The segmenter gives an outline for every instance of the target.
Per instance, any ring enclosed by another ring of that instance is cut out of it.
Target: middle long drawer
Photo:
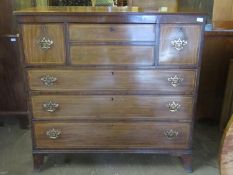
[[[194,90],[195,86],[196,78],[196,70],[46,70],[42,69],[38,70],[33,69],[28,71],[29,86],[31,90],[46,91],[62,91],[60,92],[69,91],[92,91],[106,93],[109,91],[113,94],[113,91],[126,91],[138,93],[139,92],[144,92],[141,94],[146,94],[147,92],[155,94],[166,94],[170,93],[183,94],[192,94]]]
[[[43,119],[43,118],[54,119],[110,119],[114,118],[116,119],[139,118],[157,119],[176,120],[178,119],[183,120],[192,120],[193,104],[193,100],[192,96],[164,96],[132,95],[125,96],[119,95],[101,95],[103,96],[97,95],[53,95],[55,96],[47,95],[41,96],[32,96],[32,109],[34,118]]]

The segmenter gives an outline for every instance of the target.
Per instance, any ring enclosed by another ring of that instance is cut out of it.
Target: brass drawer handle
[[[179,134],[179,132],[177,131],[175,131],[172,129],[168,130],[166,130],[165,129],[164,134],[168,140],[172,140],[176,138]]]
[[[47,112],[53,113],[59,108],[59,104],[58,104],[54,102],[50,101],[48,102],[43,104],[43,109]]]
[[[50,49],[54,45],[54,41],[48,37],[47,36],[43,36],[39,39],[38,44],[41,50],[46,51]]]
[[[184,49],[184,45],[185,47],[188,43],[188,41],[184,39],[178,38],[179,39],[172,40],[171,43],[172,47],[179,51],[183,50]]]
[[[177,75],[173,76],[175,77],[170,77],[168,78],[168,82],[170,82],[171,86],[176,87],[180,86],[184,79],[185,78],[182,78]]]
[[[46,133],[46,134],[49,138],[54,140],[58,138],[59,138],[59,137],[61,134],[62,133],[61,130],[57,129],[53,129],[55,128],[48,130]]]
[[[43,83],[45,86],[52,86],[57,80],[57,78],[51,75],[45,75],[40,78],[40,79]]]
[[[177,102],[173,101],[169,103],[168,102],[168,107],[170,112],[177,112],[181,109],[181,105]]]

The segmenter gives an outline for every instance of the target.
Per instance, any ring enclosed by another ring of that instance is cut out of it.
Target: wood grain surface
[[[197,106],[197,112],[196,119],[208,119],[218,121],[220,120],[221,116],[222,107],[224,99],[224,94],[226,87],[227,77],[229,65],[229,61],[233,58],[233,32],[207,32],[205,35],[205,40],[204,44],[202,60],[200,77],[200,81],[198,97]],[[226,117],[229,118],[230,115]]]
[[[59,95],[53,96],[49,95],[47,96],[32,96],[32,109],[34,118],[41,119],[45,118],[54,119],[109,119],[113,118],[117,119],[138,118],[145,119],[143,118],[155,119],[159,119],[174,120],[187,120],[191,121],[192,117],[193,107],[193,101],[192,97],[174,96],[134,96],[111,95],[103,96],[99,95],[93,96],[69,96]],[[59,104],[59,108],[55,112],[51,113],[44,110],[43,105],[50,101]],[[181,105],[180,109],[176,112],[171,112],[169,109],[169,103],[174,102]]]
[[[141,8],[75,7],[48,7],[44,8],[32,8],[25,11],[20,10],[16,12],[18,22],[26,26],[33,26],[28,28],[30,34],[26,40],[37,39],[40,29],[34,26],[41,26],[42,22],[52,30],[53,25],[57,27],[53,32],[60,42],[64,38],[66,47],[55,50],[50,50],[59,57],[50,57],[36,58],[32,57],[39,50],[34,50],[32,55],[30,48],[25,48],[25,52],[30,53],[30,57],[26,57],[26,68],[30,99],[30,110],[32,114],[34,163],[36,168],[42,164],[42,156],[47,153],[70,153],[86,151],[99,152],[103,151],[114,152],[136,152],[152,151],[158,153],[167,153],[181,156],[186,169],[191,170],[191,149],[193,118],[196,101],[200,66],[199,62],[205,17],[201,14],[180,13],[176,14],[172,13],[144,12]],[[187,40],[187,44],[180,52],[170,45],[174,39],[179,44],[180,40]],[[46,112],[45,103],[50,101],[59,104],[53,114]],[[170,112],[168,108],[168,103],[173,101],[181,105],[180,111]],[[54,76],[57,81],[47,87],[42,78],[46,75]],[[171,83],[176,77],[183,79],[177,86]],[[196,22],[197,17],[202,17],[204,22]],[[54,134],[55,130],[62,132],[58,137]],[[65,60],[63,53],[67,56]]]
[[[201,27],[198,25],[181,25],[167,24],[163,24],[165,25],[161,25],[160,43],[159,56],[159,63],[160,65],[173,64],[173,65],[180,64],[192,64],[196,65],[198,62],[198,56],[201,39]],[[183,50],[178,51],[172,46],[171,41],[180,39],[183,40],[183,39],[187,41],[187,45],[185,46],[184,46]]]
[[[221,175],[232,175],[233,169],[233,116],[232,116],[228,123],[228,124],[223,135],[221,148],[220,161],[220,167]]]
[[[176,149],[185,149],[189,148],[189,143],[190,124],[180,123],[164,123],[144,122],[136,123],[138,122],[110,123],[69,123],[47,122],[35,122],[34,125],[35,138],[36,148],[45,149],[69,149],[73,148],[86,149],[127,149],[139,148]],[[54,140],[49,138],[46,134],[47,131],[54,128],[61,131],[61,136]],[[173,139],[169,139],[164,135],[164,131],[171,130],[179,132],[178,136]]]
[[[215,29],[233,29],[233,1],[231,0],[223,0],[225,1],[219,0],[214,0],[213,15],[213,24]]]
[[[127,7],[112,7],[100,6],[96,7],[88,6],[79,6],[77,9],[77,6],[59,6],[61,7],[55,6],[48,6],[44,7],[33,7],[24,9],[20,9],[14,12],[14,14],[19,15],[23,15],[27,14],[32,16],[34,15],[38,15],[42,14],[51,15],[52,12],[54,14],[52,15],[57,15],[61,14],[68,13],[71,15],[78,15],[86,13],[93,13],[91,14],[99,13],[97,14],[104,13],[110,14],[117,13],[119,14],[124,13],[128,13],[133,12],[131,13],[143,12],[143,9],[135,7],[125,8]]]
[[[128,0],[128,6],[133,6],[142,8],[146,10],[158,10],[162,7],[165,7],[169,8],[166,10],[169,12],[176,12],[178,7],[178,3],[177,0]]]
[[[229,66],[227,81],[226,86],[224,98],[222,108],[220,122],[220,128],[222,132],[226,126],[228,121],[230,117],[233,113],[233,60],[231,60]]]
[[[143,66],[150,65],[154,65],[155,63],[155,54],[154,52],[155,46],[151,45],[152,46],[142,46],[144,45],[139,46],[125,45],[124,46],[120,45],[99,45],[95,44],[97,45],[74,45],[70,47],[71,62],[75,65],[139,65]]]
[[[155,25],[151,24],[70,24],[69,27],[69,32],[70,40],[75,41],[132,41],[155,41]]]
[[[21,64],[19,44],[20,39],[18,34],[18,30],[15,17],[12,14],[13,10],[22,7],[30,6],[30,0],[26,0],[17,3],[14,1],[5,0],[1,0],[0,5],[0,66],[0,119],[4,121],[4,120],[8,121],[14,118],[20,119],[19,121],[20,127],[24,129],[28,127],[29,120],[27,113],[27,100],[25,90],[26,88],[24,83],[23,68],[22,64]]]
[[[25,59],[26,63],[31,64],[64,64],[65,62],[65,45],[64,40],[63,25],[61,24],[47,24],[43,25],[35,24],[23,24],[22,27],[23,42]],[[54,43],[50,49],[46,50],[47,51],[43,50],[39,47],[39,40],[45,36],[51,39]]]
[[[191,70],[29,70],[28,75],[30,88],[31,90],[52,91],[74,91],[78,90],[85,91],[114,91],[118,90],[129,91],[150,91],[156,93],[178,93],[189,94],[193,93],[195,85],[196,77],[195,71]],[[45,75],[51,75],[57,78],[57,81],[51,86],[45,86],[40,79]],[[179,77],[183,78],[183,82],[177,87],[173,87],[168,80],[169,77],[173,77],[176,75]]]

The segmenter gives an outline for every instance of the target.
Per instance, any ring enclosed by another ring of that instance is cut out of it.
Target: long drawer
[[[196,72],[192,70],[29,70],[28,73],[29,85],[31,90],[50,91],[101,91],[105,93],[109,91],[132,91],[136,92],[141,91],[145,92],[147,91],[155,93],[182,93],[189,94],[193,93],[195,85],[196,77]]]
[[[163,119],[172,120],[176,120],[180,119],[185,120],[190,120],[190,122],[192,118],[193,106],[193,101],[192,97],[172,96],[113,96],[115,95],[97,96],[99,95],[91,96],[87,95],[79,96],[78,95],[74,96],[63,95],[49,96],[32,96],[32,106],[33,114],[34,118],[43,119],[43,118],[58,119],[80,118],[89,119],[114,118],[118,119],[135,118]]]
[[[69,37],[71,41],[83,41],[87,42],[92,41],[104,42],[129,41],[131,42],[136,41],[155,41],[155,37],[156,33],[154,24],[72,24],[70,25],[69,26]]]
[[[48,122],[35,122],[34,125],[34,133],[35,145],[37,149],[116,149],[114,148],[123,149],[151,148],[154,149],[185,149],[189,148],[189,141],[191,125],[183,123],[159,123],[149,122],[109,123],[70,123]]]

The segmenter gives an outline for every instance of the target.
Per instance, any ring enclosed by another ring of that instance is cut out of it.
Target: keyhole
[[[110,27],[110,31],[113,32],[116,30],[112,27]]]
[[[114,101],[114,98],[112,96],[111,101]]]
[[[110,72],[112,73],[113,76],[114,74],[114,72]]]

